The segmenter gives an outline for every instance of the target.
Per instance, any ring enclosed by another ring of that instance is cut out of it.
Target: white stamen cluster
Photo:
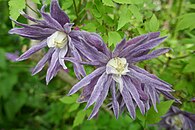
[[[64,47],[68,42],[68,37],[64,32],[56,31],[56,32],[51,35],[51,36],[47,38],[47,44],[49,48],[53,47],[60,48],[60,49],[64,48]]]

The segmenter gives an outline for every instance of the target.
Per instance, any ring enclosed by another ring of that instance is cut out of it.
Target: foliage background
[[[47,87],[45,84],[45,70],[37,75],[32,77],[30,73],[31,68],[37,63],[32,59],[17,63],[7,60],[5,56],[6,52],[14,52],[18,51],[20,54],[25,51],[30,41],[15,35],[8,35],[8,30],[12,28],[12,24],[9,18],[9,16],[21,22],[28,23],[23,17],[19,16],[19,10],[25,10],[28,6],[25,0],[0,0],[0,89],[0,129],[5,130],[20,130],[45,130],[49,129],[60,130],[118,130],[122,129],[126,130],[135,129],[158,129],[158,125],[150,125],[158,122],[161,116],[166,113],[172,103],[182,109],[190,112],[195,113],[195,103],[190,100],[195,96],[195,8],[195,0],[74,0],[59,0],[64,11],[69,15],[71,20],[81,29],[92,32],[96,32],[100,34],[111,49],[125,36],[129,38],[142,34],[154,31],[160,31],[162,36],[166,35],[169,37],[162,46],[168,46],[174,50],[155,59],[138,64],[150,72],[155,74],[164,80],[172,84],[175,91],[174,96],[180,99],[184,103],[178,104],[168,101],[162,97],[162,103],[158,104],[159,113],[154,112],[153,108],[143,117],[138,110],[136,120],[131,120],[127,113],[122,115],[116,120],[110,110],[106,109],[106,102],[101,109],[98,116],[94,119],[89,121],[85,119],[91,110],[84,111],[83,109],[85,104],[76,104],[77,94],[70,97],[65,97],[74,81],[65,82],[63,75],[55,77]],[[43,3],[39,0],[31,0],[40,8]],[[90,73],[93,68],[86,67],[87,72]],[[74,78],[73,70],[71,68],[69,74]],[[51,0],[46,0],[43,2],[49,4]],[[36,55],[38,57],[41,53]]]

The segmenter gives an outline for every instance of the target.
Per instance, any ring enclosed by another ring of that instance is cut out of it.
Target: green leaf
[[[129,9],[132,13],[135,18],[139,21],[142,22],[143,17],[141,13],[140,13],[138,8],[136,8],[138,7],[134,5],[130,5],[129,8]]]
[[[27,98],[27,94],[25,92],[21,92],[19,93],[15,93],[11,94],[7,102],[6,101],[4,108],[5,106],[5,111],[7,116],[9,120],[12,120],[17,112],[18,112],[25,103]]]
[[[25,0],[11,0],[8,2],[9,6],[9,11],[10,17],[14,19],[14,20],[18,20],[17,19],[20,15],[20,10],[21,12],[24,8],[25,10],[25,4],[26,4]],[[13,25],[14,27],[14,22]]]
[[[154,13],[151,19],[150,18],[149,25],[150,31],[154,32],[157,31],[158,31],[159,27],[159,22],[156,16],[155,15]]]
[[[189,28],[191,30],[195,29],[195,22],[192,21],[195,21],[195,13],[187,13],[189,14],[185,14],[179,17],[179,21],[176,28],[177,31],[182,30]]]
[[[190,64],[187,64],[183,70],[183,72],[187,72],[185,73],[191,72],[195,72],[195,56],[194,56],[190,58],[189,63]]]
[[[4,68],[2,69],[6,68],[6,64],[5,51],[2,49],[0,49],[0,68]]]
[[[40,1],[41,0],[32,0],[33,2],[37,4],[41,4]]]
[[[111,0],[102,0],[103,4],[107,6],[115,7],[114,2]]]
[[[80,105],[79,103],[73,103],[75,104],[71,105],[71,107],[70,107],[68,112],[72,112],[78,109]]]
[[[113,45],[115,46],[117,43],[121,41],[121,37],[119,33],[115,31],[111,31],[113,32],[108,32],[108,45],[109,47]]]
[[[77,113],[77,114],[75,118],[73,123],[73,127],[75,127],[83,123],[85,117],[87,113],[85,112],[87,111],[81,110]]]
[[[76,94],[73,95],[68,97],[66,96],[64,96],[63,98],[59,98],[61,99],[59,100],[65,104],[71,104],[75,103],[78,97],[78,95]]]
[[[119,18],[117,30],[121,29],[126,23],[130,22],[131,14],[126,5],[122,6],[121,7],[120,12],[121,10],[120,14],[120,18]]]
[[[0,98],[2,96],[4,98],[8,98],[14,86],[17,82],[18,80],[18,78],[17,74],[10,73],[6,73],[5,76],[4,74],[2,78],[1,76],[0,84],[1,82],[0,93]]]
[[[91,11],[94,17],[95,16],[97,18],[101,18],[102,15],[99,11],[95,5],[91,10]]]
[[[121,4],[143,4],[145,2],[142,0],[112,0],[115,2]]]
[[[161,116],[162,116],[167,113],[169,109],[174,101],[173,100],[169,100],[169,101],[160,102],[160,103],[156,105],[157,107],[158,112],[155,111],[153,107],[151,108],[150,109],[147,114],[146,120],[147,124],[152,124],[157,123],[161,120]]]

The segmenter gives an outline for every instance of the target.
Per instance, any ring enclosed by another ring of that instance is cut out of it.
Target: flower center
[[[107,63],[106,68],[106,73],[109,74],[116,74],[118,76],[124,75],[128,72],[129,72],[128,68],[128,64],[126,59],[124,58],[114,57],[116,58],[113,58]]]
[[[184,120],[182,115],[180,114],[178,115],[176,115],[171,117],[166,120],[167,124],[168,124],[179,129],[181,129],[183,125],[183,120]]]
[[[68,38],[67,34],[63,33],[65,32],[56,31],[56,32],[51,35],[51,36],[47,38],[47,44],[49,48],[54,47],[62,49],[68,42]]]

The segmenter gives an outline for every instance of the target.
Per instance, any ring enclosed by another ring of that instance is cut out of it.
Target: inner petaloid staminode
[[[60,48],[60,49],[64,48],[64,47],[68,42],[68,35],[67,37],[66,33],[58,31],[56,31],[56,32],[51,35],[51,36],[47,38],[47,41],[48,47],[53,47]]]
[[[127,74],[125,73],[129,72],[128,68],[128,64],[126,59],[125,58],[115,57],[116,58],[111,58],[113,59],[109,60],[106,66],[106,73],[109,74],[114,74],[118,76],[125,75]]]

